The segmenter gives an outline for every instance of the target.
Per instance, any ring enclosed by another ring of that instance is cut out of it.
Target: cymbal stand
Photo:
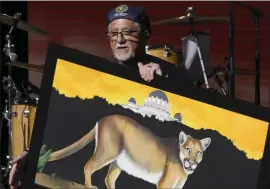
[[[7,99],[5,101],[6,105],[3,114],[4,118],[7,120],[7,124],[9,137],[8,149],[8,153],[6,157],[8,161],[7,165],[5,169],[6,173],[5,177],[8,177],[9,172],[11,168],[9,160],[10,162],[12,159],[11,155],[12,153],[12,106],[12,102],[19,100],[20,94],[15,85],[12,78],[12,69],[10,65],[8,65],[8,76],[3,77],[2,83],[3,81],[4,88],[8,95]],[[7,42],[3,50],[5,54],[9,59],[9,61],[14,62],[16,61],[17,57],[16,53],[14,51],[14,46],[11,41],[12,39],[12,35],[15,28],[21,15],[21,13],[16,13],[14,16],[15,20],[9,32],[5,37],[5,39]],[[15,97],[13,96],[15,91]]]
[[[209,85],[206,72],[203,61],[202,57],[201,52],[198,41],[198,38],[195,32],[194,31],[193,13],[193,7],[188,7],[186,11],[188,17],[190,17],[189,20],[190,20],[191,30],[190,35],[194,37],[196,45],[197,45],[197,50],[198,54],[202,69],[205,83],[207,89],[209,89]]]
[[[214,79],[218,85],[224,95],[226,96],[227,94],[223,86],[223,82],[225,81],[222,81],[217,73],[216,69],[214,69]]]

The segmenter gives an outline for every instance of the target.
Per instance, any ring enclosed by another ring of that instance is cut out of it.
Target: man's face
[[[140,33],[139,28],[140,30],[138,23],[125,19],[118,19],[111,22],[108,28],[109,31],[108,36],[110,41],[110,45],[114,56],[118,61],[126,61],[134,57],[139,46],[140,40]]]

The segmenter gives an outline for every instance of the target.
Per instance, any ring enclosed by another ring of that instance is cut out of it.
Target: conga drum
[[[37,106],[36,102],[26,102],[20,101],[19,103],[15,104],[12,105],[12,119],[11,130],[12,134],[11,139],[11,153],[12,157],[14,157],[20,154],[25,149],[30,147],[30,143],[33,129],[36,111],[36,106]]]

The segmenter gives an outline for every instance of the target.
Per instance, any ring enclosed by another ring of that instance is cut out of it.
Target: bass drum
[[[34,102],[20,102],[17,104],[12,105],[12,126],[11,130],[12,134],[11,143],[11,153],[13,157],[14,157],[20,154],[25,149],[30,147],[31,138],[34,125],[34,123],[36,111],[37,104]]]
[[[178,67],[182,67],[183,64],[182,63],[183,61],[182,54],[174,48],[168,45],[149,45],[147,46],[146,47],[146,53],[153,56],[161,59],[169,63],[174,64]]]

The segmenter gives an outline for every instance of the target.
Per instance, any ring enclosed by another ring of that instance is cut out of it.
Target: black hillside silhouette
[[[54,151],[61,149],[71,144],[79,139],[92,129],[97,121],[106,115],[117,114],[124,115],[134,119],[151,130],[156,135],[162,137],[173,137],[178,138],[180,132],[183,131],[187,134],[199,139],[210,137],[212,140],[211,144],[205,153],[203,160],[193,175],[189,176],[188,180],[183,189],[238,189],[243,188],[248,189],[252,189],[256,188],[257,179],[260,166],[260,161],[251,160],[246,158],[245,154],[237,149],[232,142],[215,131],[209,130],[195,130],[177,122],[161,122],[153,118],[144,118],[140,115],[135,113],[130,110],[125,109],[118,105],[115,106],[110,104],[104,99],[96,96],[94,99],[84,100],[77,98],[67,98],[63,95],[61,95],[53,88],[51,96],[50,106],[47,119],[47,125],[44,135],[43,144],[45,144]],[[49,162],[43,172],[49,174],[55,174],[65,179],[84,184],[84,165],[91,157],[94,151],[95,145],[94,141],[80,151],[64,159],[57,161]],[[146,189],[157,188],[151,184],[122,172],[116,183],[116,189],[125,189]],[[101,189],[106,188],[104,180],[107,174],[108,166],[96,172],[93,176],[93,184]]]

